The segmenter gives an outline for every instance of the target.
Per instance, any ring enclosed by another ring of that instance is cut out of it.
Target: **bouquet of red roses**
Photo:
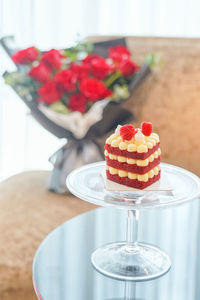
[[[68,139],[67,144],[56,152],[51,159],[55,168],[50,181],[50,189],[59,192],[65,187],[65,180],[68,173],[75,167],[81,164],[96,161],[102,159],[102,151],[101,146],[97,143],[97,138],[105,135],[119,123],[123,123],[133,117],[131,113],[121,107],[121,102],[129,97],[131,92],[140,84],[150,71],[146,64],[141,69],[131,58],[131,54],[126,46],[125,39],[120,39],[91,44],[87,43],[81,43],[71,48],[60,50],[52,49],[43,53],[35,47],[30,47],[23,50],[13,51],[8,48],[4,38],[1,42],[18,68],[13,72],[4,74],[5,82],[11,86],[24,101],[30,109],[33,116],[47,129],[57,136]]]

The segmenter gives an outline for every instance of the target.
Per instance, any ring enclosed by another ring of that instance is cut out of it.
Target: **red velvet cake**
[[[139,189],[143,189],[160,179],[160,168],[161,154],[159,137],[156,133],[152,133],[152,124],[147,122],[143,122],[140,128],[135,129],[133,125],[130,124],[122,126],[118,125],[114,133],[106,140],[105,149],[105,158],[107,167],[106,171],[107,179],[116,182],[120,184]]]

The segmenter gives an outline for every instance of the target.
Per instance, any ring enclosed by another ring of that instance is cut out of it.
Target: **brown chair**
[[[13,299],[18,300],[29,300],[36,299],[33,289],[32,282],[32,263],[34,255],[41,241],[55,228],[62,223],[75,216],[95,207],[93,205],[80,200],[70,195],[68,196],[58,195],[46,190],[47,171],[32,171],[18,174],[6,180],[0,184],[0,284],[0,299],[5,300],[9,300]]]

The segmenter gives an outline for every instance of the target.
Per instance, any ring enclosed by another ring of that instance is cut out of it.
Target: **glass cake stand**
[[[147,209],[159,207],[161,208],[179,205],[196,198],[200,196],[200,181],[198,177],[192,173],[184,169],[172,165],[161,163],[161,169],[173,190],[173,194],[168,191],[147,191],[143,190],[123,191],[106,191],[101,173],[105,170],[105,162],[98,162],[81,167],[71,172],[67,179],[67,185],[70,191],[76,196],[81,199],[94,204],[102,206],[111,206],[127,210],[127,239],[123,242],[115,242],[103,246],[95,250],[91,257],[92,263],[96,270],[105,275],[115,279],[130,281],[143,281],[157,278],[168,272],[171,266],[170,258],[167,254],[157,247],[149,244],[138,242],[138,231],[139,213],[140,209]]]

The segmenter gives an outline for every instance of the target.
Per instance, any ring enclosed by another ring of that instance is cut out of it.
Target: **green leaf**
[[[162,66],[163,63],[161,59],[159,54],[153,53],[149,54],[148,54],[145,59],[145,61],[149,67],[160,66]]]
[[[75,61],[77,58],[77,53],[69,50],[65,50],[64,52],[68,59],[72,60],[70,61]]]
[[[120,72],[118,71],[117,71],[113,73],[106,79],[105,84],[107,88],[108,86],[108,88],[112,86],[116,80],[117,80],[122,76]]]
[[[117,85],[114,85],[113,91],[114,97],[113,95],[113,99],[117,101],[117,100],[126,99],[130,96],[130,93],[127,85],[125,85],[121,86],[116,84]]]
[[[94,45],[93,44],[88,42],[87,44],[86,42],[86,52],[91,53],[95,52],[94,51]]]
[[[20,84],[24,86],[28,86],[33,84],[34,81],[28,76],[25,74],[21,72],[16,71],[16,72],[7,73],[4,77],[6,85],[7,84],[13,86]]]
[[[56,102],[48,106],[50,109],[58,113],[64,114],[68,114],[69,112],[68,108],[61,102],[59,101],[57,102]]]
[[[78,42],[76,45],[65,50],[64,51],[65,55],[69,58],[73,60],[76,60],[77,58],[78,53],[82,52],[91,53],[94,51],[94,47],[92,43],[88,42]]]

